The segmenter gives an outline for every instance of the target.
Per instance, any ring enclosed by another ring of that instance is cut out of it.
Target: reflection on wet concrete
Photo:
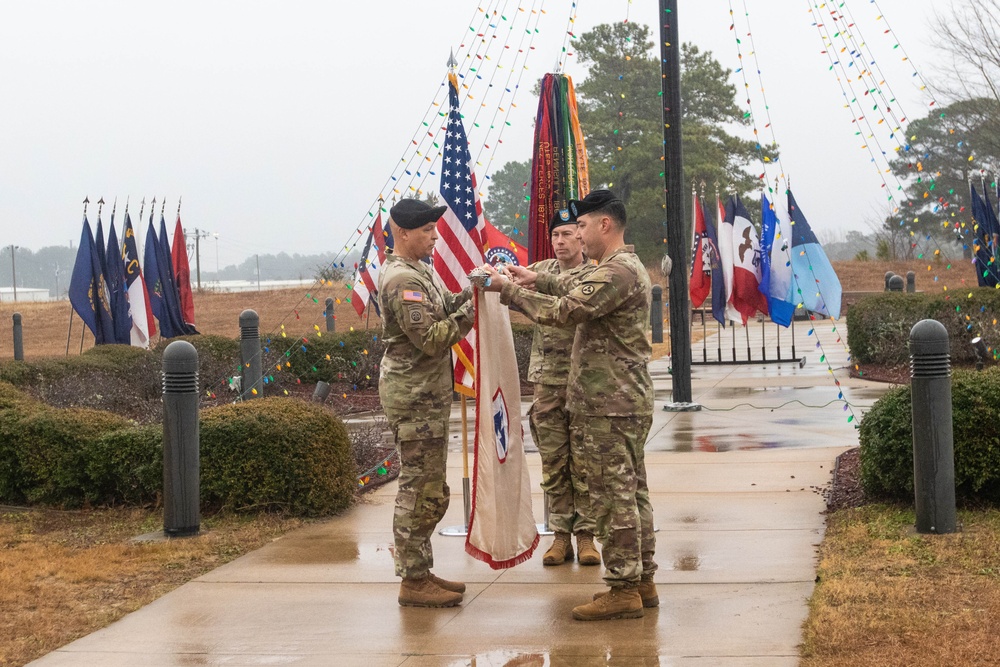
[[[535,652],[497,651],[479,654],[473,656],[457,658],[451,662],[447,663],[447,667],[577,667],[581,665],[598,665],[616,667],[660,667],[664,664],[658,654],[643,655],[643,651],[637,651],[632,648],[615,647],[615,649],[607,648],[602,654],[584,657],[577,655],[562,655],[552,652]],[[655,614],[655,610],[646,610],[649,616]]]
[[[361,559],[361,551],[356,541],[323,539],[317,539],[289,541],[287,545],[282,545],[280,541],[275,543],[275,547],[259,553],[266,556],[265,562],[272,564],[289,565],[316,565],[353,562]],[[374,552],[388,550],[391,545],[387,544],[366,544],[366,549],[373,548]]]
[[[754,450],[801,446],[801,439],[777,439],[772,433],[764,437],[759,434],[743,433],[735,433],[719,428],[717,432],[705,432],[713,429],[706,429],[697,433],[692,430],[676,430],[665,438],[659,439],[657,445],[668,445],[664,447],[647,445],[647,450],[658,450],[667,449],[678,452],[708,452],[715,453],[742,450]]]

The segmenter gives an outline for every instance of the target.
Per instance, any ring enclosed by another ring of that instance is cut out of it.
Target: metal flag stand
[[[460,398],[461,410],[462,434],[463,487],[464,513],[464,525],[451,526],[440,529],[439,534],[452,537],[464,537],[468,535],[468,530],[471,514],[471,495],[469,471],[467,426],[468,422],[467,411],[467,398],[463,393]]]

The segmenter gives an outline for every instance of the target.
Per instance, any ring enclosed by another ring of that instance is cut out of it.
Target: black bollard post
[[[915,284],[915,272],[909,271],[906,275],[906,287],[905,291],[908,293],[916,293]]]
[[[312,401],[321,404],[325,403],[331,392],[331,385],[324,381],[318,381],[314,390]]]
[[[650,312],[650,319],[652,331],[652,343],[663,343],[663,310],[662,295],[663,291],[662,287],[655,284],[652,288],[652,298]]]
[[[939,321],[926,319],[917,323],[910,332],[912,418],[914,465],[914,485],[917,533],[954,533],[957,528],[955,491],[954,454],[951,385],[950,347],[947,329]]]
[[[891,278],[895,275],[892,271],[887,271],[884,277],[885,287],[884,291],[890,291],[890,282]]]
[[[187,341],[173,341],[164,351],[162,372],[164,413],[163,432],[163,472],[164,534],[170,538],[197,535],[200,531],[200,485],[198,356],[197,349]]]
[[[20,313],[13,313],[13,349],[14,359],[18,361],[24,361],[23,344],[23,340],[22,317]]]
[[[324,312],[326,320],[326,332],[335,332],[336,329],[335,320],[334,300],[331,296],[326,299],[326,308]]]
[[[901,276],[897,275],[893,275],[889,281],[889,292],[904,292],[904,280]]]
[[[259,316],[253,309],[247,309],[240,314],[239,319],[241,334],[241,358],[242,362],[241,399],[246,400],[262,396],[263,388],[261,349],[259,330]]]

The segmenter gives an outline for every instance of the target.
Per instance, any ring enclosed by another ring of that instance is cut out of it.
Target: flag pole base
[[[702,408],[701,404],[685,402],[671,402],[664,405],[663,411],[668,412],[689,412],[700,411]]]
[[[463,537],[468,536],[468,530],[471,514],[471,500],[470,479],[467,477],[463,477],[463,488],[464,514],[465,524],[461,526],[452,526],[441,529],[438,533],[443,536],[456,537]]]

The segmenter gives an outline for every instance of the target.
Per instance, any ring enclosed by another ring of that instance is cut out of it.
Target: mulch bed
[[[827,504],[827,511],[831,512],[843,509],[862,506],[868,502],[861,485],[860,474],[860,448],[853,448],[840,455],[836,460],[832,481],[822,492]]]

